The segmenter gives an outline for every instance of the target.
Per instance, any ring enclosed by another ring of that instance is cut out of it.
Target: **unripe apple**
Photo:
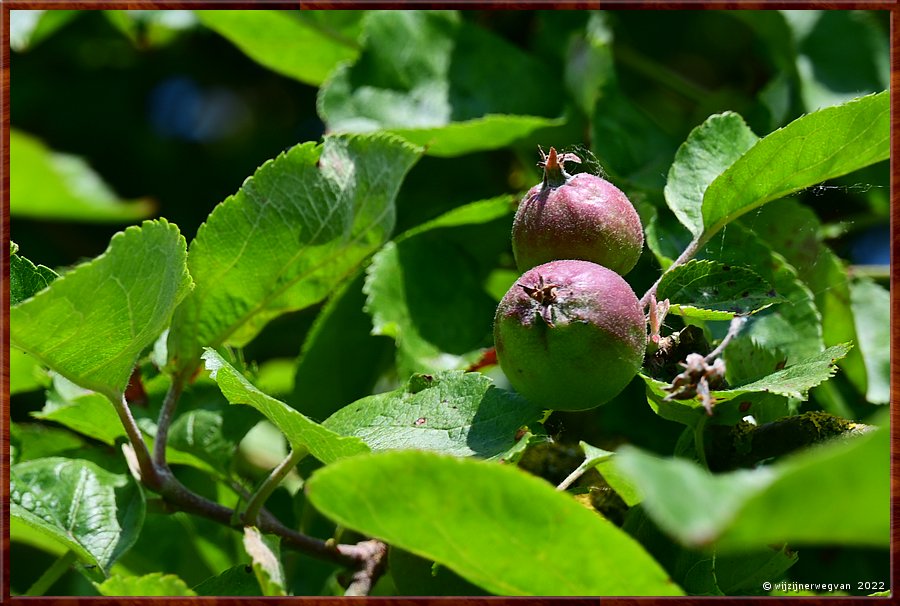
[[[494,336],[498,362],[512,385],[520,394],[536,404],[555,410],[586,410],[606,403],[624,389],[640,368],[646,347],[646,321],[640,303],[628,283],[615,272],[593,263],[579,260],[560,260],[544,264],[525,272],[500,301],[495,317]]]
[[[523,272],[540,264],[559,259],[579,259],[594,262],[623,275],[632,269],[640,256],[644,241],[641,222],[636,210],[623,192],[606,180],[589,173],[580,173],[573,176],[565,173],[563,162],[581,162],[573,153],[559,156],[553,147],[541,163],[544,169],[544,180],[528,192],[520,204],[514,220],[512,232],[512,245],[518,269]]]

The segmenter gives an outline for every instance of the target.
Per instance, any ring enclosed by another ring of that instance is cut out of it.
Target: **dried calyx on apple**
[[[638,299],[629,285],[619,274],[597,264],[580,260],[558,260],[537,266],[524,273],[500,301],[495,317],[494,336],[498,362],[513,387],[532,402],[556,410],[585,410],[604,404],[620,393],[636,374],[642,362],[647,342],[645,317]]]

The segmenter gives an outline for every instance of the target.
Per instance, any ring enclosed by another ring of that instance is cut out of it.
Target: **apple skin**
[[[565,178],[557,181],[547,178],[528,192],[519,205],[512,228],[512,246],[518,269],[523,272],[538,265],[557,259],[579,259],[594,262],[623,275],[629,272],[639,259],[644,243],[642,224],[634,207],[623,192],[609,182],[593,174],[583,173],[569,176],[562,172]]]
[[[559,260],[537,266],[524,273],[499,302],[494,325],[494,339],[499,364],[514,388],[529,401],[549,409],[570,411],[591,409],[607,402],[621,392],[637,373],[643,361],[647,341],[646,320],[641,306],[633,290],[619,274],[597,264],[580,260]]]

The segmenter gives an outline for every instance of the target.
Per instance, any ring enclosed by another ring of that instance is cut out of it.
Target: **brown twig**
[[[301,533],[285,526],[263,507],[260,499],[251,512],[254,519],[208,499],[192,491],[181,483],[170,471],[165,460],[165,450],[168,428],[184,384],[176,377],[163,405],[152,459],[146,445],[125,401],[113,402],[125,429],[139,468],[141,483],[161,496],[166,507],[173,511],[181,511],[203,517],[229,527],[240,529],[246,525],[255,524],[261,532],[278,535],[285,545],[314,557],[352,568],[353,572],[347,595],[366,595],[385,569],[387,546],[379,541],[369,540],[354,544],[336,544],[332,541],[324,541]]]
[[[167,468],[166,455],[166,451],[168,435],[168,430],[174,415],[174,412],[183,389],[184,383],[183,375],[180,373],[174,376],[171,384],[167,392],[161,408],[157,424],[157,431],[154,446],[153,461],[155,466],[162,468]]]

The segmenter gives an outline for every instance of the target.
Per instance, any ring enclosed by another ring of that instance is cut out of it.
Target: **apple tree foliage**
[[[128,57],[116,67],[131,78],[149,78],[147,64],[211,45],[276,88],[286,82],[307,95],[289,111],[322,125],[324,134],[273,147],[247,172],[216,175],[230,192],[203,209],[202,223],[188,224],[154,192],[122,198],[102,173],[78,153],[78,139],[36,132],[13,86],[10,162],[9,334],[11,591],[19,595],[194,596],[317,595],[321,594],[575,596],[766,595],[763,582],[826,580],[847,583],[845,594],[886,590],[890,528],[889,432],[889,297],[883,279],[850,260],[846,243],[864,217],[886,220],[890,122],[886,32],[879,14],[854,11],[746,11],[673,14],[685,35],[670,34],[657,14],[640,12],[274,11],[33,11],[11,12],[12,82],[85,36],[98,35]],[[541,177],[534,165],[538,143],[577,153],[584,169],[603,174],[627,193],[641,214],[647,246],[637,267],[626,278],[654,316],[667,303],[641,372],[615,400],[593,411],[559,414],[535,406],[510,388],[492,353],[491,324],[498,299],[517,278],[508,235],[517,199]],[[110,223],[120,230],[85,258],[50,262],[29,230],[38,221],[56,222],[46,236]],[[725,374],[709,394],[671,392],[687,354],[708,354],[725,339]],[[735,47],[713,36],[703,69],[691,70],[699,33],[720,31],[752,49],[753,73],[723,76]],[[844,558],[862,558],[855,577],[842,577],[820,557],[826,548]],[[176,187],[189,188],[194,168],[184,155]],[[211,55],[206,79],[227,78]],[[845,56],[835,56],[834,38],[848,41]],[[269,137],[264,110],[253,118]]]

